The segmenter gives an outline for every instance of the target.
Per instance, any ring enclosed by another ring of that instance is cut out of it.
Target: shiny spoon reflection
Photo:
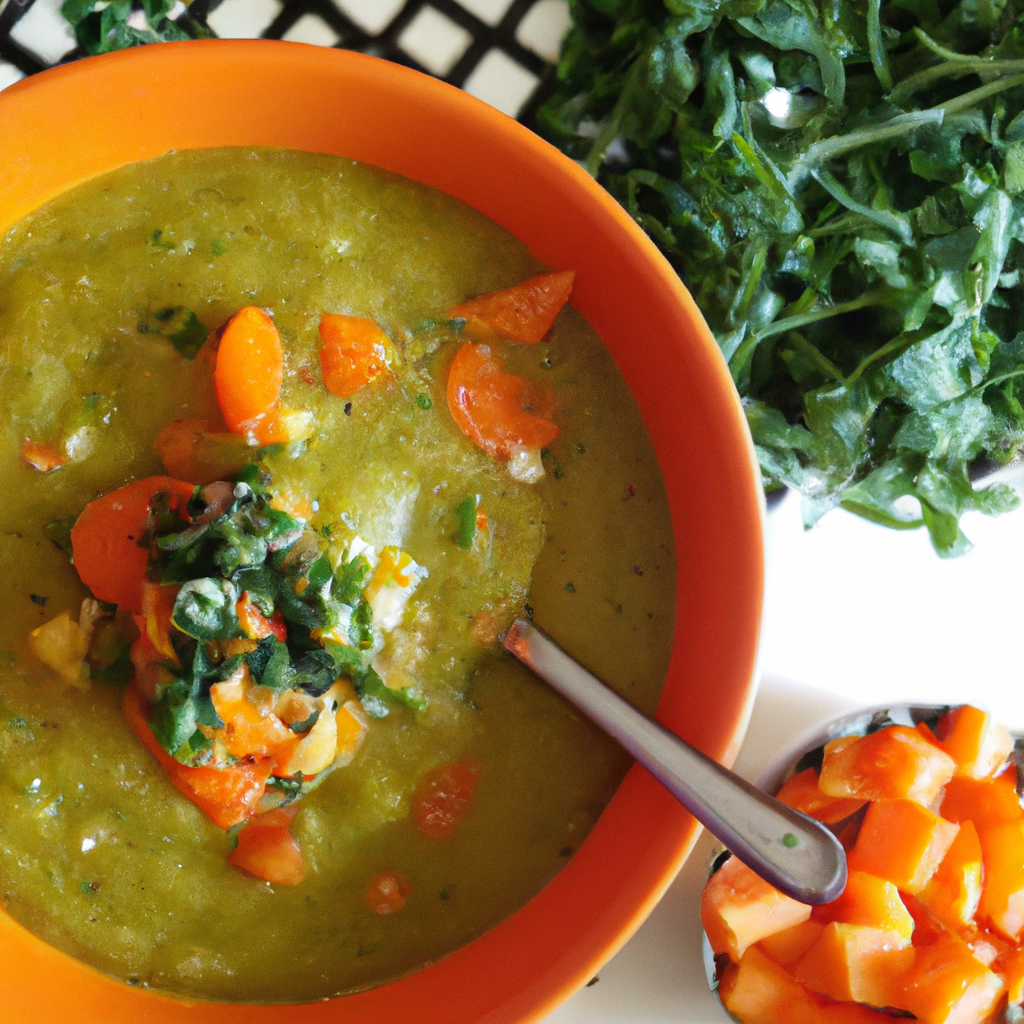
[[[753,870],[784,893],[806,904],[827,903],[841,894],[846,883],[846,853],[834,835],[818,822],[779,802],[708,757],[656,721],[638,711],[568,655],[532,623],[519,618],[501,640],[505,648],[570,701],[615,740],[669,790],[695,818]]]

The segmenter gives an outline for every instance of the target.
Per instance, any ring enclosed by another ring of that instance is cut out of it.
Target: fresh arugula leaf
[[[827,7],[788,0],[576,0],[559,65],[536,113],[537,130],[593,172],[660,247],[691,291],[720,344],[744,403],[767,491],[789,486],[802,494],[807,525],[837,505],[899,530],[924,525],[942,556],[967,550],[958,523],[965,510],[996,514],[1014,503],[1003,490],[989,495],[972,483],[971,466],[1012,459],[1024,440],[1024,290],[1024,18],[1011,6],[962,0],[941,4],[886,0]]]

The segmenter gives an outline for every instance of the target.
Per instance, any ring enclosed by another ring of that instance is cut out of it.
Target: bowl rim
[[[596,260],[597,269],[578,269],[573,302],[601,334],[617,338],[614,355],[641,407],[670,493],[678,560],[676,637],[659,719],[726,764],[735,756],[752,707],[764,584],[764,505],[757,462],[739,399],[713,336],[677,275],[634,221],[584,170],[514,120],[455,88],[405,67],[349,51],[268,40],[207,40],[153,45],[86,59],[27,78],[0,93],[0,234],[53,196],[108,169],[180,149],[222,145],[267,145],[336,153],[376,164],[454,195],[515,233],[538,258],[555,267],[571,266],[572,253]],[[426,1024],[521,1024],[541,1018],[590,979],[630,937],[665,891],[695,843],[700,826],[644,771],[634,766],[571,865],[521,910],[491,931],[426,968],[383,987],[318,1003],[266,1005],[196,1003],[127,986],[55,950],[0,913],[0,987],[21,1021],[61,1019],[70,1024],[179,1021],[186,1006],[189,1021],[383,1023],[404,1017]],[[635,335],[667,357],[677,372],[658,379],[646,348],[618,341]],[[682,650],[680,629],[700,620],[700,641]],[[702,680],[712,680],[714,701],[701,706]],[[679,526],[698,528],[700,543],[690,542]],[[462,143],[453,161],[452,138]]]

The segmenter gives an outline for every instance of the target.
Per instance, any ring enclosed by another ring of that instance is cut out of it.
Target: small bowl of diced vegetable
[[[706,969],[712,989],[729,1016],[743,1024],[831,1024],[878,1024],[911,1016],[928,1024],[976,1024],[1020,1020],[1024,1001],[1024,810],[1021,806],[1018,745],[1010,732],[978,707],[904,706],[863,711],[829,723],[798,748],[807,752],[782,756],[762,775],[761,784],[787,803],[832,828],[847,851],[849,874],[844,894],[832,902],[812,908],[784,896],[727,853],[717,857],[701,901]]]

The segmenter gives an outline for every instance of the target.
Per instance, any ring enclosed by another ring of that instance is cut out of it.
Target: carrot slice
[[[362,387],[388,372],[387,354],[389,339],[372,319],[336,314],[322,314],[319,324],[319,334],[324,346],[319,353],[324,383],[330,393],[348,399]]]
[[[126,689],[123,700],[123,709],[131,729],[168,775],[173,785],[210,817],[215,825],[227,829],[252,816],[270,775],[273,762],[269,759],[247,759],[223,768],[183,766],[163,749],[150,728],[147,704],[135,684],[131,682]]]
[[[539,450],[552,442],[558,434],[558,425],[551,419],[552,403],[546,388],[541,384],[504,371],[498,357],[487,345],[467,343],[457,353],[449,369],[447,392],[449,410],[460,430],[481,449],[502,460],[508,460],[517,449]]]
[[[855,845],[848,858],[849,869],[868,873],[890,881],[900,889],[912,893],[920,892],[935,872],[958,833],[959,825],[944,820],[914,800],[882,800],[870,804]]]
[[[906,798],[930,807],[940,789],[952,778],[956,766],[953,759],[924,738],[916,729],[903,726],[890,726],[863,737],[843,737],[826,744],[819,785],[822,792],[830,796],[874,800]]]
[[[175,507],[182,509],[193,491],[193,484],[167,477],[149,477],[113,491],[89,503],[70,532],[75,567],[81,580],[99,600],[113,603],[136,613],[142,613],[142,595],[149,552],[138,544],[144,533],[152,497],[161,492],[170,494]]]
[[[231,863],[258,877],[275,884],[295,885],[304,880],[304,868],[300,846],[290,832],[290,825],[296,811],[295,807],[285,808],[278,807],[252,817],[238,834],[237,846],[228,858]]]
[[[288,441],[288,434],[281,422],[279,399],[283,378],[284,358],[283,347],[276,326],[270,316],[260,307],[248,306],[240,310],[229,322],[220,339],[214,375],[215,390],[223,418],[229,430],[244,437],[250,446],[263,446]]]
[[[737,858],[732,856],[709,880],[702,893],[700,913],[704,929],[715,954],[727,953],[733,961],[739,961],[750,946],[767,937],[808,920],[811,914],[811,907],[786,896],[757,875]]]
[[[991,775],[1003,765],[1013,750],[1013,739],[1008,729],[998,723],[987,713],[969,705],[953,709],[938,720],[936,729],[940,747],[953,758],[957,765],[956,774],[981,779]]]
[[[63,452],[51,445],[26,438],[22,444],[20,456],[21,462],[43,473],[48,473],[58,468],[67,462],[67,458]]]
[[[477,785],[480,767],[473,763],[451,763],[439,765],[429,770],[420,780],[413,798],[412,807],[413,822],[420,831],[433,838],[444,838],[451,834],[470,809]]]
[[[865,800],[831,797],[822,793],[818,784],[818,772],[813,768],[808,768],[785,783],[777,795],[777,799],[825,824],[835,824],[852,815],[864,805]]]
[[[563,271],[538,275],[511,287],[475,297],[451,307],[447,314],[448,318],[463,318],[467,321],[463,332],[469,337],[484,337],[495,335],[514,341],[531,344],[539,342],[551,328],[558,313],[567,302],[572,289],[575,272]]]

